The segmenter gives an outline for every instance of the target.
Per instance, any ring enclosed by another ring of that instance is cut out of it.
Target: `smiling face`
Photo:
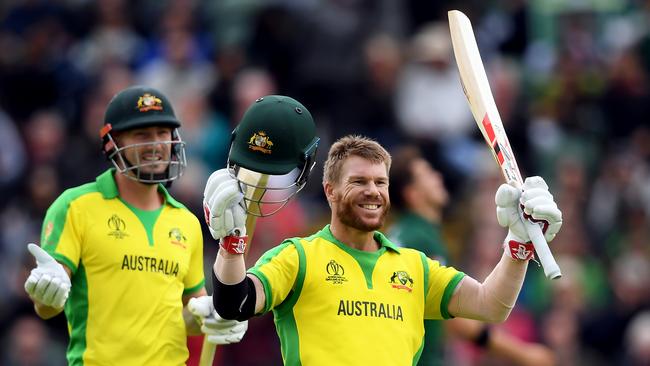
[[[387,168],[384,163],[374,163],[358,156],[349,156],[341,166],[340,177],[337,182],[325,182],[325,189],[328,200],[331,204],[334,220],[338,219],[342,224],[360,231],[370,232],[382,228],[390,206],[388,190],[388,177]]]
[[[148,175],[163,174],[168,167],[170,162],[172,143],[172,131],[171,127],[156,126],[151,127],[139,128],[125,131],[119,134],[117,138],[119,146],[123,147],[123,154],[125,158],[131,166],[138,166],[137,170],[140,175]],[[130,174],[136,173],[131,170]]]

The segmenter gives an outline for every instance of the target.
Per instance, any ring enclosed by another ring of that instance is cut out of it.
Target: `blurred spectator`
[[[644,311],[636,316],[630,323],[625,335],[625,356],[623,362],[628,365],[640,366],[643,365],[650,365],[650,311]]]
[[[450,191],[454,194],[459,180],[472,174],[476,165],[477,151],[483,151],[484,147],[473,141],[471,137],[475,133],[476,127],[461,88],[457,69],[454,63],[449,32],[447,25],[441,22],[428,24],[418,31],[410,43],[410,62],[405,65],[399,78],[395,102],[397,116],[400,128],[409,138],[417,141],[428,159],[441,170],[450,182]]]
[[[134,12],[130,11],[130,2],[123,0],[101,0],[94,2],[90,2],[90,14],[85,14],[91,19],[87,19],[92,27],[86,35],[78,42],[74,46],[71,51],[71,58],[79,68],[89,75],[93,75],[100,72],[102,68],[114,64],[124,64],[132,66],[137,64],[138,60],[144,56],[145,42],[134,30],[133,22]]]
[[[548,281],[539,267],[531,265],[515,311],[519,315],[514,332],[549,343],[557,353],[559,365],[647,364],[648,264],[650,257],[650,162],[650,1],[560,2],[556,1],[438,2],[382,0],[171,0],[167,1],[83,0],[0,0],[0,142],[0,279],[7,290],[0,295],[0,364],[63,361],[57,352],[26,354],[34,359],[16,361],[16,350],[65,342],[65,318],[45,323],[46,333],[24,315],[34,313],[23,292],[25,243],[37,240],[44,210],[65,186],[75,186],[96,177],[106,163],[96,143],[105,105],[117,91],[138,82],[158,86],[171,96],[184,126],[180,133],[188,143],[189,169],[172,188],[199,215],[205,176],[224,163],[229,136],[247,105],[264,94],[286,94],[304,101],[312,112],[322,141],[317,163],[319,167],[331,141],[344,133],[361,133],[376,138],[387,147],[416,142],[444,176],[452,197],[442,232],[452,261],[480,279],[499,257],[494,244],[504,236],[494,219],[494,192],[502,179],[479,135],[461,88],[447,32],[446,13],[451,7],[463,10],[472,21],[497,105],[523,175],[542,175],[551,186],[566,221],[552,248],[565,275],[558,281]],[[310,184],[277,217],[259,220],[258,230],[267,232],[269,241],[254,244],[250,262],[278,236],[299,235],[308,221],[319,227],[328,219],[320,184]],[[252,336],[236,346],[224,347],[216,364],[264,365],[281,363],[278,340],[269,317],[251,320]],[[461,349],[463,365],[495,364],[495,360],[478,357],[472,350]],[[206,243],[206,271],[217,247]],[[318,166],[311,180],[319,181],[321,172]]]
[[[20,178],[27,165],[27,160],[23,141],[16,127],[15,123],[11,120],[9,116],[0,109],[0,190],[5,193],[0,198],[0,207],[4,206],[7,199],[11,196],[10,192],[15,192],[17,180]]]
[[[0,358],[3,365],[10,366],[52,366],[65,365],[65,346],[52,342],[48,337],[48,332],[40,319],[35,316],[26,315],[16,320],[7,335],[5,341],[5,349],[9,351]]]
[[[188,30],[174,30],[168,31],[162,35],[161,44],[161,54],[144,65],[137,74],[136,79],[140,84],[151,86],[160,90],[168,95],[172,103],[177,104],[184,95],[203,94],[208,92],[212,87],[217,77],[211,65],[202,53],[196,40]]]
[[[64,7],[59,3],[38,1],[21,1],[8,9],[6,16],[0,26],[0,38],[9,51],[0,56],[0,102],[6,111],[19,122],[27,119],[33,110],[58,107],[67,118],[73,119],[77,117],[78,107],[74,99],[79,97],[84,84],[84,78],[66,58],[66,53],[70,35],[65,27],[69,20]]]

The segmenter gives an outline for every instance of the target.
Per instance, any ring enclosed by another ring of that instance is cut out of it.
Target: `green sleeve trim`
[[[423,336],[421,344],[418,350],[413,358],[412,362],[412,366],[417,366],[421,357],[424,347],[425,343],[425,339]]]
[[[293,308],[299,299],[305,278],[306,268],[306,257],[304,249],[299,239],[294,238],[290,240],[296,248],[299,260],[298,272],[295,281],[293,290],[285,300],[274,309],[274,316],[276,325],[281,341],[281,350],[285,365],[301,366],[300,345],[300,338],[298,332],[297,323],[293,312]]]
[[[270,311],[271,304],[272,298],[272,291],[270,283],[267,278],[258,268],[263,265],[269,262],[283,250],[288,246],[291,245],[291,241],[286,240],[276,247],[272,248],[265,253],[259,258],[254,267],[248,269],[247,272],[256,276],[262,283],[264,288],[265,297],[265,303],[263,313]]]
[[[87,328],[89,312],[88,282],[84,263],[80,260],[77,272],[71,278],[71,287],[68,300],[65,304],[64,309],[69,328],[70,338],[67,353],[67,365],[83,365],[83,356],[87,349]]]
[[[265,296],[265,302],[264,307],[260,315],[266,313],[270,310],[272,299],[272,295],[271,286],[266,276],[260,271],[255,268],[251,268],[247,272],[258,278],[262,284]]]
[[[427,295],[428,297],[429,287],[429,267],[426,256],[423,252],[419,252],[420,255],[423,267],[423,275],[424,281],[423,279],[424,289],[423,293],[424,295],[424,303],[426,303]]]
[[[70,270],[72,274],[75,274],[77,270],[77,267],[70,259],[63,255],[59,253],[54,253],[48,252],[53,258],[62,263],[66,265]]]
[[[196,292],[202,288],[205,284],[205,279],[202,279],[198,284],[189,288],[184,289],[183,294],[183,296]]]
[[[55,252],[56,248],[59,244],[59,240],[65,226],[71,203],[83,195],[98,192],[95,182],[89,183],[73,188],[68,189],[61,194],[52,204],[48,209],[43,223],[41,235],[41,247],[48,252]]]
[[[455,290],[459,282],[464,278],[465,274],[462,272],[457,272],[451,280],[447,285],[444,292],[440,305],[440,312],[444,320],[445,319],[449,319],[454,317],[448,312],[448,305]]]
[[[299,240],[293,238],[289,239],[296,249],[298,254],[299,261],[298,272],[295,280],[293,289],[288,296],[282,303],[277,306],[279,312],[291,311],[291,310],[297,301],[300,295],[302,287],[304,283],[305,276],[306,270],[306,257],[304,249],[302,245]]]

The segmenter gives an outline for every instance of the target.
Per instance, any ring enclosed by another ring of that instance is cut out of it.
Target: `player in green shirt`
[[[180,125],[167,98],[157,90],[145,87],[130,87],[118,93],[108,105],[101,134],[103,151],[114,166],[92,182],[67,190],[57,198],[48,210],[42,226],[41,245],[29,244],[28,248],[38,262],[25,283],[25,289],[34,303],[37,314],[46,320],[64,311],[69,325],[70,339],[67,354],[68,365],[184,365],[188,357],[186,335],[205,333],[210,341],[220,344],[238,342],[246,331],[246,323],[222,320],[214,311],[211,298],[205,295],[203,268],[203,240],[199,220],[187,209],[172,197],[164,187],[180,177],[186,164],[183,142],[178,132]]]
[[[424,332],[423,319],[445,319],[456,316],[499,322],[506,319],[515,302],[525,276],[529,255],[518,257],[515,253],[527,253],[529,240],[516,210],[520,198],[526,210],[536,218],[548,222],[547,239],[552,239],[561,226],[561,215],[541,178],[529,178],[522,192],[509,185],[502,185],[496,195],[500,224],[510,228],[503,257],[489,277],[481,283],[450,267],[445,267],[416,250],[397,247],[378,230],[383,225],[390,206],[388,190],[391,156],[375,141],[360,136],[346,136],[336,141],[330,148],[324,169],[323,187],[331,212],[331,223],[309,237],[288,239],[262,256],[247,274],[244,263],[245,231],[241,230],[245,217],[240,190],[243,184],[227,169],[215,172],[208,181],[204,195],[204,205],[213,237],[220,240],[220,248],[214,265],[215,307],[223,318],[243,320],[273,310],[285,365],[412,365],[417,363],[422,349]],[[291,120],[307,115],[306,108],[288,102],[271,100],[267,103],[256,103],[246,113],[236,133],[254,137],[249,127],[268,117],[269,110],[284,109],[283,119],[266,123],[265,138],[272,140],[288,135],[292,145],[275,143],[266,153],[275,154],[288,166],[294,150],[294,167],[304,171],[306,140],[301,125]],[[256,155],[266,152],[255,149],[253,138],[241,144],[236,136],[232,143],[229,168],[235,169],[239,166],[271,175],[268,164],[255,166]]]
[[[408,145],[396,150],[393,154],[389,189],[392,206],[399,214],[390,231],[390,239],[402,246],[417,249],[443,264],[448,264],[448,253],[441,234],[441,224],[444,208],[448,202],[449,197],[441,174],[424,159],[417,147]],[[418,364],[428,366],[449,364],[449,360],[445,360],[444,353],[445,335],[448,333],[487,349],[494,354],[521,365],[554,365],[554,357],[551,350],[540,344],[523,342],[503,331],[495,329],[477,321],[459,318],[446,322],[425,320],[425,335],[424,348]]]

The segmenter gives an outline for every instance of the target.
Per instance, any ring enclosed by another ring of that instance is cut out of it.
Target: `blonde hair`
[[[367,160],[373,163],[383,163],[386,167],[387,173],[390,169],[391,163],[391,156],[379,143],[370,138],[358,135],[347,135],[334,142],[329,150],[327,159],[324,164],[323,182],[338,183],[341,177],[341,168],[346,159],[352,156],[357,156]]]

